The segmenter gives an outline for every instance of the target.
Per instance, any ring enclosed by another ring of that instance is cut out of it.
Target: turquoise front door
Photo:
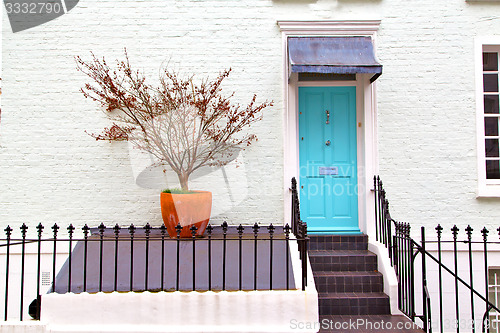
[[[306,222],[311,233],[359,233],[358,218],[357,154],[356,125],[356,94],[355,87],[299,87],[299,134],[300,200],[301,219]]]

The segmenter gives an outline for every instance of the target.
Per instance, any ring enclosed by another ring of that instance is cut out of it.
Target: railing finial
[[[196,225],[193,224],[190,229],[192,237],[193,238],[197,237],[196,236],[196,235],[198,228],[197,229]]]
[[[85,239],[86,237],[87,239],[88,235],[90,229],[86,223],[82,228],[84,235]]]
[[[241,237],[244,231],[244,228],[242,224],[238,224],[240,225],[237,227],[238,234],[241,239]]]
[[[488,234],[489,232],[487,228],[486,227],[482,227],[484,228],[481,230],[481,234],[482,232],[484,242],[488,241],[487,240]]]
[[[179,222],[175,228],[177,236],[177,240],[178,239],[180,238],[180,234],[182,230],[182,227],[180,223]]]
[[[118,237],[119,234],[121,229],[119,225],[118,224],[117,222],[113,228],[114,232],[116,237]]]
[[[435,229],[437,231],[438,237],[442,237],[441,236],[443,230],[443,228],[439,223]]]
[[[468,225],[465,230],[468,238],[468,241],[471,241],[473,228],[469,225]]]
[[[258,231],[259,233],[260,226],[256,223],[255,223],[252,228],[253,229],[254,237],[257,237]]]
[[[454,240],[458,239],[457,238],[457,236],[459,229],[455,224],[451,229],[453,236]]]
[[[206,228],[209,238],[212,234],[212,230],[213,232],[214,227],[209,223],[207,227]]]

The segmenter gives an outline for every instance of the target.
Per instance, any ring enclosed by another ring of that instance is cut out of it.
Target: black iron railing
[[[443,228],[440,224],[436,228],[436,238],[432,240],[426,239],[426,228],[420,227],[421,242],[418,242],[411,237],[411,224],[395,221],[389,213],[389,204],[382,182],[379,177],[374,177],[376,232],[376,239],[385,245],[398,279],[398,305],[400,310],[414,321],[420,319],[424,332],[430,332],[434,329],[440,332],[449,331],[464,332],[489,331],[490,325],[488,316],[491,310],[500,313],[500,309],[489,300],[488,267],[488,248],[493,245],[499,247],[500,242],[488,240],[489,229],[483,228],[481,232],[481,240],[473,240],[473,229],[469,225],[465,230],[465,236],[464,240],[459,240],[459,228],[455,225],[451,230],[448,239],[443,238]],[[474,273],[483,270],[485,291],[481,293],[474,286]],[[450,254],[453,267],[449,268],[445,263],[444,254]],[[453,302],[454,310],[452,314],[443,307],[445,303]],[[467,266],[467,277],[461,277],[459,273],[459,266],[463,267]],[[473,262],[474,253],[479,254],[482,262]],[[430,266],[438,276],[431,277],[429,273]],[[484,309],[481,315],[477,313],[477,309]],[[417,291],[417,283],[421,284],[421,290]],[[435,291],[432,295],[429,291],[431,286]],[[452,281],[452,285],[445,284],[445,278],[448,283]],[[433,310],[430,306],[435,306],[438,310]],[[496,229],[500,236],[500,228]],[[460,260],[460,252],[464,258]],[[479,307],[477,302],[485,306]],[[420,267],[416,264],[419,259]],[[434,246],[432,250],[427,247]]]
[[[300,215],[300,208],[297,187],[297,182],[294,176],[291,181],[291,228],[293,233],[298,241],[298,248],[302,267],[302,275],[301,273],[302,280],[301,282],[302,288],[303,291],[307,285],[307,253],[308,245],[307,224],[301,220]]]
[[[5,228],[5,238],[0,238],[0,258],[4,257],[4,276],[0,278],[0,293],[4,291],[3,304],[3,319],[24,320],[28,312],[35,319],[40,319],[41,298],[44,293],[118,292],[143,291],[265,290],[280,290],[305,289],[307,281],[307,227],[294,212],[291,225],[279,226],[258,224],[231,226],[224,222],[221,226],[208,225],[204,238],[195,237],[196,227],[191,228],[192,238],[180,238],[181,226],[177,227],[177,238],[170,238],[165,227],[153,227],[148,224],[142,227],[113,225],[91,228],[86,225],[78,229],[71,225],[64,229],[58,225],[29,227],[24,223],[17,231],[10,227]],[[291,251],[296,245],[299,250],[301,265],[301,281],[294,281]],[[298,205],[295,186],[292,206]]]
[[[386,197],[386,193],[383,187],[383,183],[377,175],[374,178],[375,206],[375,218],[376,236],[376,240],[384,244],[389,250],[389,256],[392,264],[393,255],[392,251],[392,229],[393,221],[390,215],[389,208],[389,203]]]

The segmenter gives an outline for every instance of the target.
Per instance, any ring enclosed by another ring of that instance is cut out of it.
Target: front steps
[[[367,250],[368,246],[368,235],[310,235],[309,250],[309,255],[319,299],[319,312],[320,316],[329,315],[390,315],[390,308],[389,297],[383,293],[383,275],[377,271],[377,258],[375,254]]]

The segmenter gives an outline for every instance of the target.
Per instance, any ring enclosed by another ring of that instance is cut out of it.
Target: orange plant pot
[[[175,228],[179,223],[182,227],[180,238],[188,238],[192,237],[190,228],[194,225],[198,228],[195,236],[203,236],[205,230],[210,219],[212,203],[212,193],[207,191],[193,191],[196,193],[184,194],[161,193],[160,200],[163,221],[171,238],[177,238],[177,232]]]

